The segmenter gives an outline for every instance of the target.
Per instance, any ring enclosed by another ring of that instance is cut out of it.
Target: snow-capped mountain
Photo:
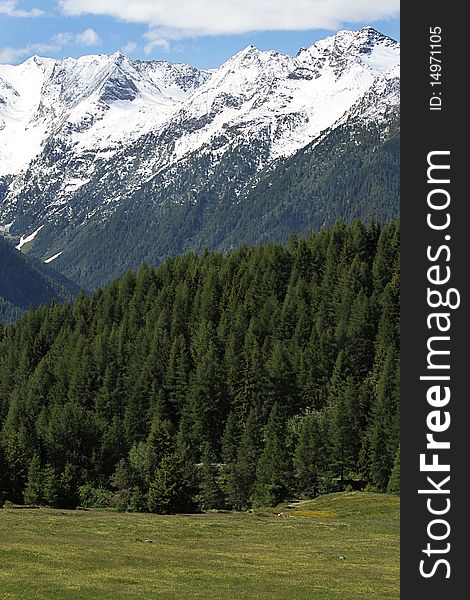
[[[388,122],[399,110],[399,44],[369,27],[356,32],[344,30],[301,51],[294,57],[249,46],[211,73],[187,66],[158,61],[132,61],[120,53],[61,60],[34,57],[19,66],[0,65],[0,229],[17,239],[33,239],[21,249],[30,250],[45,261],[57,255],[57,269],[66,264],[69,245],[89,232],[103,227],[117,211],[142,211],[142,201],[148,206],[195,204],[208,197],[224,196],[224,201],[237,205],[259,172],[274,167],[310,144],[319,143],[326,135],[349,122],[378,125],[386,136]]]
[[[74,154],[109,151],[130,142],[165,121],[186,97],[208,78],[209,74],[188,66],[156,61],[131,61],[119,52],[112,55],[85,56],[78,59],[51,60],[34,56],[19,66],[0,65],[0,175],[17,174],[29,165],[31,161],[52,144],[59,144],[72,150]]]

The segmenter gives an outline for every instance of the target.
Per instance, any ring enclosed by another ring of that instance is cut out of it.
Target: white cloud
[[[30,44],[26,47],[27,53],[33,52],[38,54],[43,55],[54,53],[60,51],[62,47],[62,45],[54,41],[50,41],[52,42]]]
[[[28,54],[27,48],[21,48],[5,47],[0,49],[0,64],[14,64],[24,57]]]
[[[90,28],[86,28],[83,32],[75,34],[68,32],[61,32],[55,35],[51,38],[53,42],[62,47],[69,45],[86,46],[92,46],[100,44],[101,40],[96,32]]]
[[[98,45],[101,41],[97,33],[91,28],[86,28],[83,32],[76,35],[75,38],[75,43],[78,45],[89,46],[93,46]]]
[[[125,44],[121,49],[123,53],[128,55],[133,53],[134,52],[138,49],[138,47],[137,43],[130,41]]]
[[[238,34],[253,31],[282,30],[337,29],[344,24],[359,22],[367,22],[399,16],[399,0],[308,0],[210,0],[140,0],[134,3],[127,0],[59,0],[59,4],[66,15],[92,14],[97,15],[109,15],[130,22],[147,23],[152,28],[158,28],[160,39],[170,40],[178,38],[225,34]]]
[[[46,43],[41,43],[29,44],[20,48],[8,47],[0,48],[0,64],[16,64],[25,58],[36,54],[43,55],[51,54],[61,50],[62,46],[54,42]]]
[[[38,17],[43,15],[46,13],[42,10],[37,8],[33,8],[30,10],[25,10],[17,8],[18,2],[15,0],[0,0],[0,14],[12,17]]]
[[[144,34],[144,38],[148,40],[148,43],[144,47],[144,52],[149,55],[156,48],[162,48],[167,51],[169,50],[170,46],[169,39],[167,38],[173,39],[167,32],[163,32],[159,29],[152,29]]]
[[[36,43],[34,44],[30,44],[19,48],[9,47],[0,48],[0,64],[15,64],[27,57],[35,54],[46,55],[60,51],[61,46],[54,43]]]
[[[34,44],[30,44],[19,48],[9,47],[0,48],[0,64],[15,64],[27,57],[36,54],[45,55],[57,52],[61,49],[61,46],[53,43],[38,43]]]
[[[83,46],[94,46],[101,42],[100,38],[94,30],[89,28],[78,34],[63,32],[54,35],[48,42],[36,43],[32,43],[20,48],[6,47],[0,49],[0,64],[14,64],[20,61],[21,59],[34,54],[46,55],[59,52],[65,47],[70,45]]]

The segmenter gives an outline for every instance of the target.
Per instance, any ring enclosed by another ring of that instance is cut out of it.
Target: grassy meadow
[[[312,501],[271,509],[240,513],[223,512],[195,515],[160,516],[149,514],[120,513],[103,510],[0,509],[0,600],[113,600],[142,598],[168,600],[257,600],[399,600],[399,501],[397,497],[380,494],[351,492],[327,495]],[[279,511],[289,516],[276,516]]]

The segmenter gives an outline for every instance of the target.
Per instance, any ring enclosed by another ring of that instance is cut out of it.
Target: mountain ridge
[[[43,261],[55,258],[57,268],[68,275],[81,269],[74,240],[98,233],[119,212],[132,212],[145,205],[144,220],[152,212],[178,211],[178,206],[224,202],[235,207],[262,169],[275,167],[310,145],[318,143],[337,128],[355,126],[365,130],[376,123],[386,133],[388,120],[396,121],[399,103],[399,43],[369,27],[356,32],[343,30],[300,51],[296,57],[248,46],[212,72],[157,61],[132,61],[120,53],[56,61],[50,75],[52,83],[44,92],[36,126],[43,127],[44,116],[64,109],[40,151],[24,170],[0,177],[0,226],[16,239],[42,229],[28,250]],[[80,86],[70,86],[77,73],[91,73]],[[147,239],[149,248],[159,240]],[[80,283],[88,286],[90,282],[79,277]],[[209,247],[220,247],[212,241],[208,240]],[[178,226],[169,222],[163,228]],[[86,92],[86,100],[78,100]]]

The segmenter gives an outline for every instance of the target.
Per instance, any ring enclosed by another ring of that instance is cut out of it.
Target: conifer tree
[[[160,514],[170,514],[175,510],[175,506],[178,495],[178,476],[174,462],[170,456],[164,456],[160,463],[150,483],[148,494],[148,508],[150,512]]]
[[[48,506],[55,507],[59,506],[61,492],[60,487],[59,481],[55,470],[51,465],[46,465],[43,472],[43,497],[45,502]]]
[[[340,479],[342,485],[345,478],[349,476],[352,470],[353,472],[358,461],[360,446],[359,414],[358,397],[357,389],[351,377],[348,377],[344,383],[343,387],[338,391],[332,409],[331,432],[330,432],[333,448],[333,456]]]
[[[106,421],[101,425],[102,435],[102,441],[100,451],[100,469],[105,476],[109,476],[117,462],[123,457],[127,455],[129,446],[126,442],[124,428],[121,420],[115,416],[109,425]]]
[[[327,402],[327,391],[328,375],[322,355],[319,336],[315,326],[313,326],[310,335],[309,340],[301,357],[298,380],[300,390],[301,404],[303,408],[319,410],[323,408]]]
[[[10,493],[10,487],[9,474],[6,461],[3,450],[3,448],[0,443],[0,507],[3,506],[4,501],[7,500]]]
[[[43,488],[42,473],[40,459],[37,453],[35,453],[29,466],[26,486],[23,495],[25,504],[39,504],[43,498]]]
[[[302,493],[308,497],[314,497],[318,494],[321,478],[329,469],[330,456],[328,444],[328,428],[324,414],[320,412],[313,412],[303,417],[298,444],[295,449],[294,462],[299,489]]]
[[[154,474],[160,466],[164,458],[166,458],[171,455],[174,449],[174,445],[172,437],[169,423],[156,418],[152,424],[150,432],[147,439],[148,454],[149,460],[149,477],[151,480]]]
[[[3,455],[5,456],[6,469],[9,474],[9,500],[16,502],[21,502],[24,488],[27,480],[28,468],[30,457],[30,452],[28,452],[27,439],[27,428],[20,424],[17,431],[12,424],[7,421],[2,432]]]
[[[203,447],[198,500],[200,510],[209,510],[223,507],[223,497],[219,485],[218,479],[219,471],[216,462],[216,458],[209,443],[207,441]]]
[[[399,442],[399,378],[398,359],[394,348],[390,348],[387,352],[384,362],[383,369],[376,387],[376,396],[373,411],[373,416],[370,427],[370,476],[373,482],[380,490],[385,491],[389,480]]]
[[[231,464],[235,463],[237,458],[237,452],[240,439],[239,423],[238,422],[234,412],[231,411],[227,419],[221,445],[221,456],[224,463]]]
[[[190,382],[189,399],[191,406],[194,425],[193,435],[198,448],[202,449],[202,444],[206,441],[210,442],[216,451],[219,451],[220,438],[223,431],[223,426],[226,416],[226,409],[223,405],[223,379],[218,355],[211,327],[203,326],[195,341],[194,351],[196,364]]]
[[[266,402],[264,408],[268,415],[275,403],[285,406],[290,408],[286,411],[292,414],[296,413],[298,399],[296,383],[290,357],[289,357],[284,345],[279,341],[275,341],[271,355],[266,364],[266,368],[268,376],[266,391]]]
[[[60,475],[58,488],[59,492],[58,504],[60,507],[75,509],[79,502],[79,490],[80,482],[78,470],[74,464],[66,463],[62,472]]]
[[[256,506],[274,506],[286,498],[290,487],[291,471],[291,464],[286,446],[286,420],[282,410],[277,402],[273,406],[264,434],[265,444],[256,469],[256,481],[253,500]]]
[[[136,486],[143,492],[147,492],[151,475],[151,461],[149,447],[146,442],[138,442],[133,445],[129,451],[128,458],[130,476],[135,486]]]
[[[175,424],[180,416],[185,403],[188,390],[188,374],[190,370],[189,361],[187,354],[185,338],[180,334],[174,340],[171,349],[169,357],[168,365],[165,376],[164,387],[165,394],[168,404],[168,413],[167,417]]]
[[[390,476],[392,465],[387,449],[387,438],[386,421],[385,417],[381,412],[377,411],[371,428],[370,437],[370,479],[380,492],[386,489]]]
[[[237,459],[229,473],[228,484],[227,503],[231,506],[239,510],[247,509],[251,505],[253,492],[256,479],[256,471],[258,462],[262,449],[262,421],[260,408],[255,405],[250,410],[240,442],[237,454]]]
[[[256,327],[255,320],[252,320],[245,337],[244,347],[242,372],[240,374],[239,388],[236,392],[232,402],[232,409],[235,414],[236,420],[242,425],[247,419],[251,408],[255,406],[260,409],[265,399],[266,391],[266,371],[261,350],[256,335],[254,331]]]

